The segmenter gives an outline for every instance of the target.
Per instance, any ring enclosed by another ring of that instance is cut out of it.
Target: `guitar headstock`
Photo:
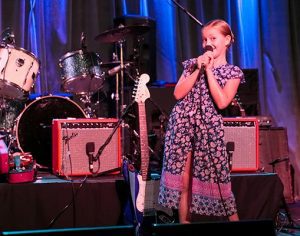
[[[133,93],[134,100],[139,103],[141,102],[145,102],[146,99],[150,97],[150,93],[146,85],[150,80],[150,78],[148,74],[142,74],[135,82]]]
[[[240,111],[240,115],[243,117],[247,116],[246,115],[245,110],[243,107],[243,105],[241,101],[239,96],[237,95],[233,98],[232,103],[233,106],[238,106],[238,107]]]

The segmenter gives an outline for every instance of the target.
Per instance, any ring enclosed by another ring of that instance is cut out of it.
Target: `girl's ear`
[[[228,34],[225,38],[225,44],[228,48],[231,44],[231,36],[229,35]]]

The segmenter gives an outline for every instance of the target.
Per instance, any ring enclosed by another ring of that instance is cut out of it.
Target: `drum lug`
[[[17,58],[15,62],[15,63],[17,66],[18,67],[22,67],[25,63],[25,59],[19,58]]]

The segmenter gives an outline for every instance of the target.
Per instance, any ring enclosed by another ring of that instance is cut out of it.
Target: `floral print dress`
[[[229,166],[224,138],[223,118],[215,106],[209,91],[205,75],[199,77],[191,91],[182,99],[176,103],[170,115],[165,137],[164,156],[163,167],[161,176],[159,196],[159,203],[163,206],[176,209],[178,208],[181,194],[182,184],[182,176],[185,166],[188,152],[192,152],[192,197],[191,201],[190,212],[202,215],[224,216],[233,214],[237,212],[235,200],[234,196],[231,190],[231,183]],[[230,64],[226,64],[213,69],[214,75],[221,87],[224,87],[228,79],[240,79],[243,84],[244,76],[242,70],[238,67]],[[186,77],[193,72],[196,59],[194,58],[183,62],[184,69],[183,73]]]

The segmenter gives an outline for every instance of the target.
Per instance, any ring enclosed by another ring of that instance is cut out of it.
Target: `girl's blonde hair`
[[[204,28],[203,26],[202,30],[209,27],[213,27],[218,28],[221,33],[225,36],[229,35],[231,38],[229,45],[227,45],[228,49],[234,41],[234,35],[232,31],[230,26],[229,25],[226,21],[220,19],[216,19],[214,20],[213,20],[204,25]]]

